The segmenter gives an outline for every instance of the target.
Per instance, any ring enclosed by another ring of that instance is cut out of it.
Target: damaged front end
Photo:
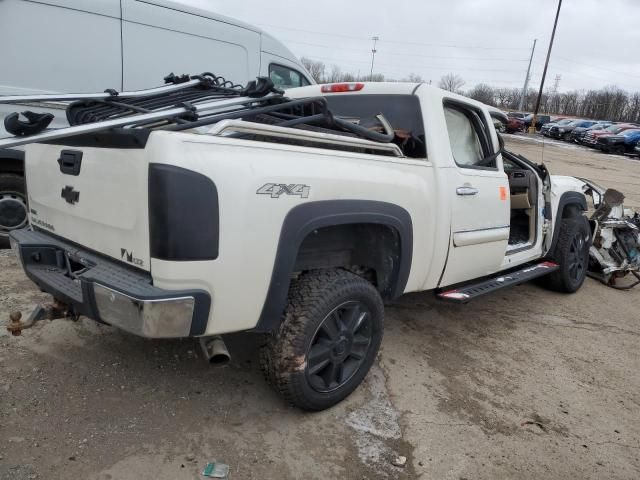
[[[595,211],[590,218],[593,234],[593,240],[590,250],[589,275],[605,284],[614,288],[624,290],[632,288],[640,283],[640,215],[632,209],[623,207],[624,195],[619,191],[612,189],[605,189],[587,180],[582,180],[585,182],[584,193],[592,198]],[[618,280],[630,275],[635,277],[636,281],[619,285]]]

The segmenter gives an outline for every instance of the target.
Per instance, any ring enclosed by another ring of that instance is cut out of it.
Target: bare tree
[[[315,61],[305,57],[301,57],[301,62],[317,83],[325,83],[325,64],[320,61]]]
[[[495,92],[492,86],[482,83],[477,85],[466,94],[469,97],[473,99],[488,105],[496,106],[495,96]]]
[[[443,76],[440,80],[438,86],[443,89],[452,92],[458,93],[465,82],[459,75],[451,73]]]
[[[424,79],[419,75],[414,73],[410,73],[408,77],[401,80],[402,82],[419,83],[424,83]]]

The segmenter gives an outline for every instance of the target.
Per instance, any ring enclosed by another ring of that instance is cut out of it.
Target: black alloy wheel
[[[347,383],[359,369],[365,360],[368,350],[372,343],[372,334],[371,313],[364,303],[357,301],[349,301],[333,309],[324,319],[318,328],[307,351],[307,358],[306,377],[313,389],[323,393],[334,391]]]

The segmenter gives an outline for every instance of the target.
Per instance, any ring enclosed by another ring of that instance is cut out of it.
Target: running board
[[[550,273],[558,269],[559,265],[555,263],[546,261],[535,264],[530,264],[520,269],[508,272],[503,272],[495,276],[476,282],[466,284],[454,289],[442,291],[437,293],[437,297],[442,300],[455,303],[466,303],[473,299],[506,287],[517,285],[534,279]]]

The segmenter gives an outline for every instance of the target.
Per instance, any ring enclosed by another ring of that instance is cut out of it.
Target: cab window
[[[291,88],[305,86],[310,84],[308,80],[297,70],[277,64],[269,64],[269,77],[277,88]]]
[[[444,105],[445,119],[451,148],[455,162],[461,168],[496,168],[496,156],[490,147],[491,143],[487,133],[487,129],[481,113],[473,108],[453,103]]]

